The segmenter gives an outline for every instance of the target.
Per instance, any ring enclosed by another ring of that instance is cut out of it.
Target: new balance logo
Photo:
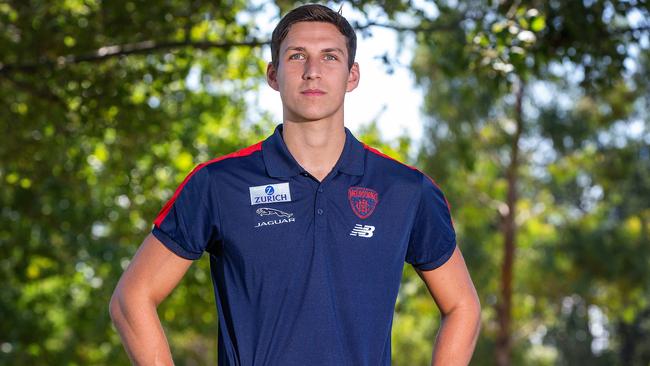
[[[370,225],[366,225],[356,224],[355,226],[350,233],[351,236],[356,236],[368,238],[372,237],[375,229],[375,227]]]

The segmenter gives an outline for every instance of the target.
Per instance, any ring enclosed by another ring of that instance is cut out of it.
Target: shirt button
[[[319,188],[318,191],[319,192],[323,193],[322,192],[324,191],[323,188]]]
[[[303,172],[302,175],[306,177],[310,176],[309,175],[309,173],[305,172]]]
[[[322,215],[323,214],[323,210],[319,208],[318,210],[317,208],[317,211],[318,215]]]

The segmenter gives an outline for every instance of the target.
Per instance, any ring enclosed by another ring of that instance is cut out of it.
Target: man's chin
[[[306,123],[319,121],[330,117],[333,115],[320,113],[319,114],[313,113],[315,114],[308,114],[294,115],[288,116],[284,119],[292,122],[301,123]]]

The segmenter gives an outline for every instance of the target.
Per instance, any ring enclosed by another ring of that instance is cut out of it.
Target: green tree
[[[474,364],[491,364],[496,353],[499,364],[574,364],[576,360],[646,366],[650,352],[648,327],[650,191],[648,116],[648,5],[646,1],[519,2],[439,1],[435,17],[406,1],[363,1],[352,4],[368,18],[354,25],[365,34],[380,26],[415,35],[419,45],[412,65],[419,82],[426,90],[427,142],[417,165],[439,182],[450,201],[460,243],[484,305],[484,326]],[[262,8],[240,1],[218,4],[203,1],[155,3],[130,1],[0,1],[0,256],[0,312],[11,320],[0,323],[0,364],[124,364],[128,361],[108,317],[107,304],[114,285],[166,199],[195,164],[250,144],[266,136],[275,120],[247,103],[246,95],[263,84],[264,61],[260,50],[270,35],[259,35],[254,21]],[[206,261],[199,261],[159,311],[179,364],[213,364],[216,345],[216,316]],[[414,271],[406,265],[393,325],[394,365],[421,365],[429,362],[437,322],[434,303]],[[385,144],[373,124],[359,134],[362,140],[407,163],[408,138]],[[385,24],[368,17],[379,5],[387,17]],[[283,11],[295,6],[293,2],[279,1],[274,5]],[[404,14],[416,23],[402,22]]]
[[[84,1],[28,2],[0,2],[0,116],[2,136],[0,147],[0,253],[2,257],[0,309],[5,318],[0,327],[0,364],[127,364],[126,355],[108,317],[108,302],[116,281],[150,228],[152,220],[184,176],[198,163],[252,143],[265,136],[272,121],[265,113],[249,109],[244,93],[257,88],[265,67],[252,25],[237,21],[237,14],[247,10],[246,2],[230,2],[228,7],[205,1],[156,3],[124,1],[112,2]],[[202,262],[191,270],[181,287],[160,309],[163,322],[170,331],[175,355],[186,364],[207,364],[213,362],[216,336],[214,300],[208,286],[207,264]]]
[[[586,248],[578,248],[580,240],[567,240],[564,225],[571,222],[576,208],[590,215],[596,208],[584,207],[593,184],[580,184],[584,176],[591,177],[600,171],[597,166],[592,169],[582,160],[552,174],[555,164],[565,164],[589,152],[594,143],[598,155],[608,157],[612,152],[597,147],[598,136],[638,119],[639,103],[647,92],[647,84],[641,81],[642,67],[630,68],[624,64],[642,64],[640,55],[647,51],[648,26],[632,19],[648,19],[647,4],[603,1],[581,2],[502,2],[487,6],[478,2],[437,2],[440,15],[434,19],[423,19],[417,33],[418,47],[412,64],[419,83],[426,89],[425,108],[430,118],[428,129],[429,148],[422,151],[421,160],[428,171],[449,190],[450,200],[460,208],[456,215],[467,259],[474,272],[483,303],[495,307],[485,311],[486,325],[477,353],[483,355],[494,354],[498,365],[553,362],[551,358],[526,359],[527,337],[536,329],[558,320],[555,312],[561,299],[577,290],[579,283],[571,282],[566,286],[550,284],[548,280],[566,281],[567,271],[579,271],[580,261],[555,251],[563,242],[582,255]],[[556,178],[575,186],[573,191],[551,189]],[[558,267],[545,267],[548,260],[542,253],[557,257]],[[586,278],[595,278],[599,270],[588,273]],[[647,216],[639,223],[643,228],[648,226]],[[594,254],[604,261],[612,258],[602,254]],[[622,260],[624,253],[609,253]],[[610,283],[614,288],[622,284],[619,280]],[[635,287],[646,288],[647,280]],[[540,95],[549,94],[547,103]],[[592,217],[596,225],[603,221]]]

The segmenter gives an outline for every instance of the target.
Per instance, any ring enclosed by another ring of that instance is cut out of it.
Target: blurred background
[[[346,125],[363,141],[400,160],[418,167],[436,180],[450,201],[459,241],[482,303],[482,333],[471,365],[650,365],[650,39],[650,4],[644,0],[499,1],[449,0],[434,1],[361,0],[323,3],[344,14],[358,31],[361,84],[346,100]],[[279,96],[265,84],[264,71],[270,58],[269,35],[281,15],[300,3],[284,0],[264,1],[0,0],[0,361],[2,365],[126,365],[129,361],[108,316],[108,302],[118,279],[153,223],[153,219],[188,172],[197,164],[262,140],[282,121]],[[159,311],[178,365],[216,365],[217,317],[206,255],[196,263]],[[428,365],[439,321],[438,309],[412,267],[406,265],[393,321],[393,365]]]

